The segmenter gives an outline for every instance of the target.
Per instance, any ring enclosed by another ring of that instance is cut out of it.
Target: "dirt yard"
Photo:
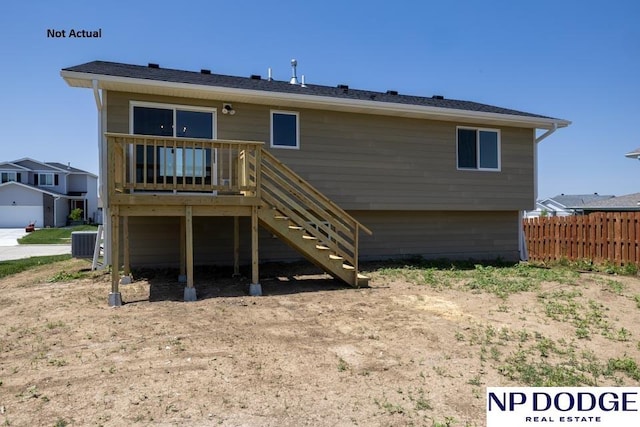
[[[248,297],[246,282],[233,282],[225,270],[196,271],[197,302],[182,303],[182,289],[172,272],[138,272],[135,283],[121,287],[125,306],[108,308],[109,276],[87,271],[87,261],[69,260],[0,279],[0,424],[20,426],[158,425],[163,426],[481,426],[485,424],[485,386],[558,384],[639,386],[640,334],[640,278],[587,273],[570,275],[558,281],[537,278],[540,287],[500,297],[481,288],[486,281],[429,269],[416,278],[414,270],[384,268],[373,272],[369,289],[344,288],[326,276],[292,270],[284,278],[279,268],[267,266],[261,270],[264,297]]]

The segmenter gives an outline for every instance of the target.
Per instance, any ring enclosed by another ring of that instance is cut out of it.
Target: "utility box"
[[[97,236],[97,231],[76,231],[71,233],[71,247],[72,257],[77,258],[93,258],[94,252]]]

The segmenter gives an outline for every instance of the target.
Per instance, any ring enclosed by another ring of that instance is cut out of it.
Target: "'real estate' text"
[[[65,30],[47,29],[47,38],[102,38],[102,29],[100,28],[96,30],[75,29]]]

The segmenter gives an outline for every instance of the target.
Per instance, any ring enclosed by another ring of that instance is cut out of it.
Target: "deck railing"
[[[160,192],[211,193],[223,195],[257,195],[258,183],[255,165],[250,164],[251,160],[259,159],[262,143],[245,141],[211,140],[184,138],[171,138],[151,136],[118,134],[106,133],[109,156],[109,176],[112,181],[112,188],[117,192],[129,193],[138,192]]]
[[[110,194],[182,194],[196,197],[206,194],[218,196],[249,196],[257,199],[267,207],[278,212],[315,241],[346,261],[352,266],[355,274],[353,283],[357,283],[359,232],[372,233],[364,226],[267,151],[260,142],[189,139],[107,133],[108,153],[108,183]],[[121,202],[127,199],[118,197]]]

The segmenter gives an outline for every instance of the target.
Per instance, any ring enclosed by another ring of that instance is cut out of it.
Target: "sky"
[[[539,144],[538,171],[538,199],[560,194],[626,194],[640,192],[640,162],[623,156],[640,145],[640,41],[640,3],[636,0],[540,0],[523,2],[510,0],[386,1],[373,0],[257,1],[183,0],[175,3],[140,0],[121,1],[5,0],[0,7],[0,162],[29,157],[39,160],[60,162],[98,173],[98,138],[96,105],[91,90],[69,87],[60,76],[60,69],[95,60],[102,60],[144,65],[152,61],[163,67],[197,71],[205,67],[215,73],[242,76],[265,74],[270,66],[276,80],[289,80],[291,58],[298,59],[298,75],[304,74],[307,83],[327,85],[347,84],[353,88],[426,96],[441,95],[452,99],[469,100],[572,121]],[[102,30],[102,38],[47,38],[48,30]]]

